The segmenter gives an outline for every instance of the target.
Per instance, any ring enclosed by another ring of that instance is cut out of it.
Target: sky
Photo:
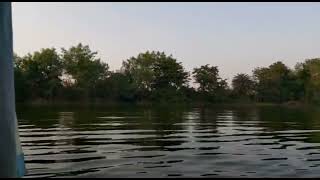
[[[84,2],[41,2],[29,3],[17,2],[12,5],[13,19],[14,51],[20,56],[44,48],[68,48],[79,43],[89,45],[92,50],[98,52],[98,56],[105,62],[109,64],[111,71],[121,68],[122,61],[148,50],[162,51],[174,57],[183,64],[186,70],[190,71],[195,67],[207,64],[219,67],[221,77],[227,78],[229,82],[236,73],[247,73],[251,75],[253,68],[267,66],[276,61],[282,61],[292,69],[297,62],[301,62],[306,59],[320,57],[320,3],[249,3],[240,2],[228,3],[208,2],[204,3],[180,2],[145,3],[141,2],[98,2],[94,3]]]

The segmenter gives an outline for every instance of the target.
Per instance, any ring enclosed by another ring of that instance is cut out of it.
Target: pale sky
[[[89,45],[91,49],[98,52],[101,59],[109,64],[111,70],[119,69],[123,61],[129,58],[147,50],[163,51],[168,54],[172,54],[189,71],[196,67],[207,64],[218,66],[222,77],[230,79],[238,73],[251,73],[254,67],[267,66],[276,61],[281,60],[290,67],[307,58],[320,57],[320,3],[208,3],[164,3],[126,3],[122,2],[116,3],[101,2],[93,3],[80,3],[44,2],[26,3],[18,2],[13,4],[14,51],[20,56],[43,48],[55,47],[59,49],[63,47],[67,48],[80,42]]]

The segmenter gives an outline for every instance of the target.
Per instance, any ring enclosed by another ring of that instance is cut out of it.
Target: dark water
[[[153,109],[126,107],[85,108],[21,107],[17,110],[19,121],[20,134],[28,173],[26,177],[320,177],[320,110],[316,108],[312,109],[269,107],[252,108],[244,107],[233,108],[229,107],[215,107],[203,109],[195,108],[190,109],[164,108]]]

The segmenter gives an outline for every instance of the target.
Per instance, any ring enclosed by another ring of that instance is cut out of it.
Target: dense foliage
[[[120,70],[110,72],[108,64],[97,57],[97,52],[92,51],[89,46],[80,44],[66,49],[62,48],[59,54],[55,48],[48,48],[20,57],[15,54],[15,76],[16,98],[17,102],[32,102],[36,101],[47,102],[98,102],[102,103],[115,102],[126,102],[139,103],[152,102],[177,103],[181,102],[210,103],[233,102],[237,101],[282,103],[292,101],[297,101],[311,103],[320,103],[320,59],[308,59],[291,69],[279,61],[274,63],[267,67],[259,67],[254,69],[252,75],[246,74],[237,74],[232,80],[231,87],[229,87],[226,79],[220,78],[218,66],[205,65],[195,68],[189,73],[177,59],[162,52],[149,51],[139,54],[124,61]]]

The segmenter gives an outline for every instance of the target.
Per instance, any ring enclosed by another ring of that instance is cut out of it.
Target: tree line
[[[207,64],[194,68],[192,72],[186,71],[181,63],[171,55],[167,55],[163,52],[149,51],[142,53],[123,61],[121,68],[115,71],[110,71],[108,64],[97,57],[97,52],[93,51],[87,46],[80,43],[67,49],[63,48],[59,54],[55,48],[44,48],[21,57],[16,54],[14,56],[14,65],[16,98],[16,102],[32,102],[36,101],[51,102],[97,102],[101,103],[116,102],[145,103],[186,103],[214,103],[237,102],[261,102],[282,103],[292,101],[296,101],[308,103],[320,103],[320,58],[309,59],[297,64],[292,70],[280,61],[274,63],[267,67],[258,67],[253,70],[251,75],[243,73],[239,73],[233,77],[230,88],[226,80],[220,77],[218,67]],[[192,79],[196,87],[190,84]]]

